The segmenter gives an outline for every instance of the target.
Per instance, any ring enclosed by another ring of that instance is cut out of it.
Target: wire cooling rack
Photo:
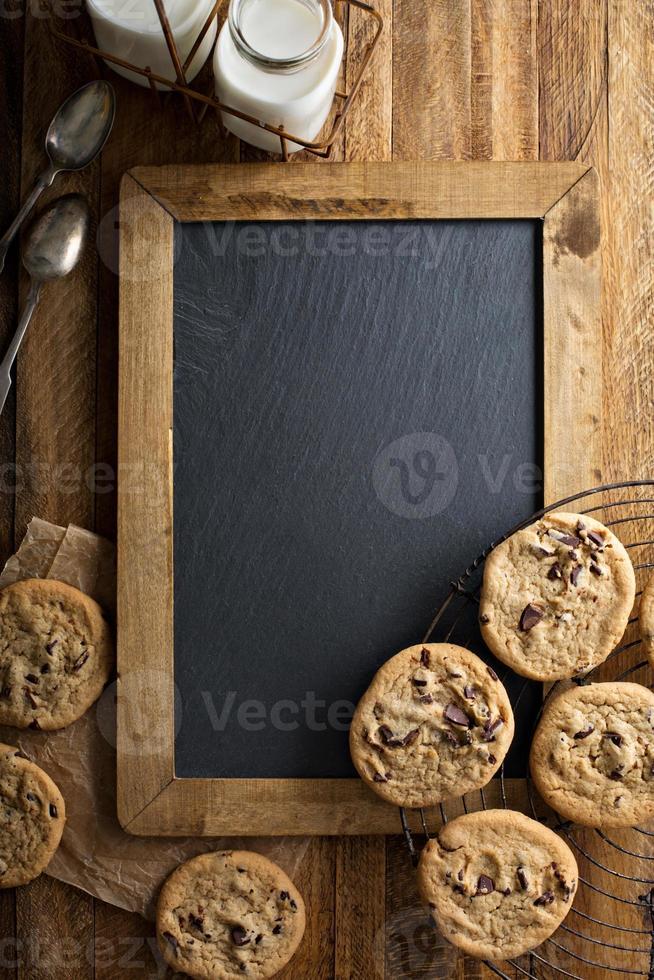
[[[485,963],[494,974],[507,980],[524,977],[539,979],[563,977],[581,980],[598,977],[646,977],[654,980],[654,827],[605,831],[578,827],[554,814],[538,797],[528,773],[526,780],[510,780],[503,764],[496,779],[488,786],[458,800],[442,803],[436,812],[418,811],[424,837],[432,837],[440,825],[462,812],[471,812],[495,806],[519,809],[557,831],[574,850],[580,869],[579,886],[571,912],[556,933],[530,954],[502,963]],[[478,627],[471,625],[471,611],[478,605],[484,562],[491,551],[511,534],[554,510],[567,510],[593,516],[613,530],[630,552],[637,579],[636,604],[623,640],[605,662],[574,683],[627,679],[652,687],[652,671],[642,651],[637,626],[637,610],[642,590],[654,564],[654,480],[607,484],[560,500],[526,519],[485,550],[452,585],[422,641],[451,642],[464,646],[479,645]],[[497,672],[509,689],[516,718],[530,682],[524,681],[505,668]],[[399,811],[407,847],[414,864],[419,858],[420,841],[412,831],[406,811]],[[567,681],[552,685],[533,719],[532,734],[545,705]]]

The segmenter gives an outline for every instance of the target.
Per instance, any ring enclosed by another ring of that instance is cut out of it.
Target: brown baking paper
[[[18,746],[24,755],[39,764],[57,783],[66,801],[67,821],[61,844],[47,869],[47,874],[80,888],[106,902],[152,918],[154,903],[160,884],[177,864],[203,851],[233,847],[256,850],[280,864],[292,878],[307,847],[306,838],[282,839],[260,838],[146,838],[127,835],[116,818],[115,684],[111,683],[95,706],[74,724],[58,732],[36,732],[0,726],[0,741]],[[17,552],[8,560],[0,577],[0,588],[26,577],[56,578],[85,591],[113,613],[115,605],[115,558],[113,545],[101,537],[72,525],[65,529],[34,517]]]

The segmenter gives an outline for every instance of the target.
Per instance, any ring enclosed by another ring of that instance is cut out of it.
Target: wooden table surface
[[[335,159],[431,159],[584,160],[596,164],[603,184],[603,346],[596,354],[604,385],[603,459],[597,459],[597,482],[653,474],[654,302],[652,267],[654,256],[654,1],[643,0],[375,0],[386,21],[386,32],[371,75],[336,147]],[[119,93],[116,127],[102,158],[81,175],[62,177],[55,192],[82,190],[92,202],[102,262],[90,248],[78,273],[55,291],[35,316],[19,361],[17,380],[0,423],[0,558],[10,554],[33,514],[61,523],[73,522],[114,536],[115,508],[117,293],[115,235],[119,176],[134,164],[252,160],[258,155],[232,140],[220,139],[214,117],[198,129],[187,119],[182,102],[169,99],[157,110],[151,95],[111,75]],[[287,979],[469,977],[486,975],[479,965],[436,947],[419,908],[400,838],[322,839],[309,842],[297,880],[310,909],[304,946],[283,977]],[[10,977],[65,980],[164,977],[149,924],[45,876],[25,888],[0,893],[0,980]],[[2,42],[5,53],[0,100],[4,168],[0,188],[0,224],[7,224],[43,162],[42,141],[45,126],[62,98],[91,76],[92,65],[51,38],[37,5],[8,0],[3,13]],[[14,328],[21,289],[15,249],[0,284],[0,329],[3,348]],[[583,977],[610,975],[561,959],[561,966]],[[349,25],[353,58],[363,42],[360,20]],[[288,166],[320,164],[296,160]]]

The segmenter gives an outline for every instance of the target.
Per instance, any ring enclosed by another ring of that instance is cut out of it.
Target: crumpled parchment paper
[[[64,730],[47,733],[0,726],[0,742],[18,746],[23,754],[41,766],[57,783],[66,801],[67,821],[61,844],[46,873],[71,884],[110,904],[151,917],[160,885],[176,865],[203,851],[235,847],[258,851],[278,863],[293,878],[308,844],[306,838],[283,839],[265,838],[142,838],[124,833],[116,817],[115,684],[110,684],[98,702],[78,721]],[[73,585],[96,599],[113,616],[115,609],[115,551],[110,541],[70,524],[67,529],[33,517],[18,551],[8,560],[0,576],[0,588],[26,577],[53,578]]]

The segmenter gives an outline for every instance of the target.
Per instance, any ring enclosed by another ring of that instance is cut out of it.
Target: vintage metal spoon
[[[23,263],[31,278],[27,300],[14,336],[0,365],[0,414],[3,409],[11,384],[11,369],[38,301],[41,288],[44,282],[65,276],[75,267],[83,249],[89,226],[89,210],[86,200],[79,194],[60,197],[37,217],[28,233],[23,252]]]
[[[81,170],[93,161],[104,145],[112,128],[115,112],[115,96],[113,87],[104,80],[96,80],[84,86],[72,94],[61,106],[53,118],[46,134],[45,147],[50,163],[44,172],[38,177],[34,186],[15,219],[0,240],[0,272],[2,272],[10,243],[24,220],[45,188],[49,187],[60,172]]]

